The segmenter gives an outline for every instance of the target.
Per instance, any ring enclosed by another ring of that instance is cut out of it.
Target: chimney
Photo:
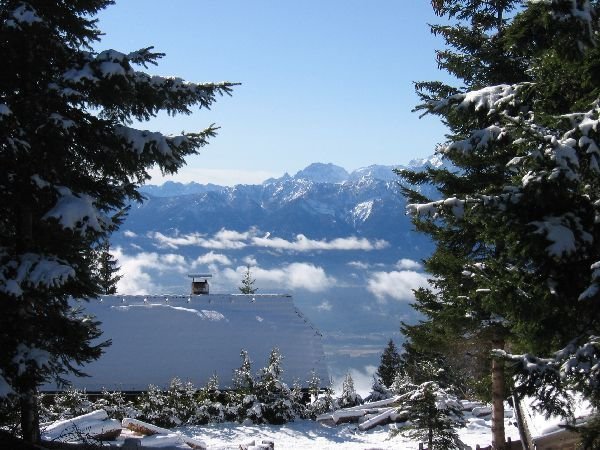
[[[210,274],[189,274],[188,277],[192,278],[191,289],[191,295],[209,295],[209,286],[208,279],[213,276]]]

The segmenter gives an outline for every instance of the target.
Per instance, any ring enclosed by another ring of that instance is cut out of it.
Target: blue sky
[[[160,117],[141,127],[168,133],[199,130],[214,122],[221,127],[218,136],[171,179],[188,182],[228,184],[257,183],[269,177],[295,173],[312,162],[331,162],[350,170],[373,164],[401,164],[433,153],[436,143],[443,141],[444,127],[432,116],[421,119],[410,111],[418,101],[411,82],[447,78],[436,67],[434,49],[442,47],[442,41],[430,34],[427,23],[439,23],[444,20],[434,16],[428,0],[295,0],[120,0],[99,15],[99,27],[105,34],[98,49],[112,48],[125,52],[151,45],[167,55],[151,73],[179,76],[190,81],[233,81],[242,83],[230,97],[220,98],[211,111],[199,111],[190,116]],[[165,180],[158,176],[152,182],[159,183]]]

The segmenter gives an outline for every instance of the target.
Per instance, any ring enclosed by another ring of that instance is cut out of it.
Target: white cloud
[[[243,258],[243,262],[247,265],[254,266],[258,265],[258,263],[256,259],[252,256],[245,256],[247,257]]]
[[[306,263],[294,263],[275,269],[265,269],[258,267],[251,267],[251,276],[256,280],[255,286],[260,289],[261,284],[272,285],[285,290],[302,289],[312,292],[321,292],[331,287],[337,281],[333,278],[328,276],[323,268]],[[241,266],[234,269],[225,269],[222,274],[233,283],[239,283],[243,276],[246,270],[246,266]]]
[[[117,289],[120,294],[148,294],[160,292],[162,290],[161,286],[154,281],[156,278],[152,276],[151,272],[156,272],[160,273],[171,272],[182,274],[187,273],[188,265],[184,257],[176,254],[160,254],[153,252],[143,252],[133,255],[124,254],[121,248],[114,249],[114,256],[120,269],[120,274],[124,276],[117,282]]]
[[[384,249],[390,244],[383,240],[377,240],[372,242],[365,238],[350,237],[346,238],[337,238],[330,241],[324,240],[312,240],[299,233],[294,241],[290,241],[280,238],[272,238],[268,235],[261,237],[253,237],[252,244],[256,246],[281,250],[304,251],[327,250],[362,250],[366,251]]]
[[[221,265],[227,266],[232,264],[230,259],[225,255],[217,253],[212,251],[200,256],[193,261],[191,265],[194,269],[201,265],[211,265],[217,263]]]
[[[422,265],[418,262],[410,259],[404,258],[399,260],[396,264],[396,268],[400,270],[418,270],[422,269]]]
[[[196,246],[211,249],[240,249],[247,246],[240,237],[244,234],[222,230],[215,234],[213,238],[208,238],[204,235],[199,233],[193,233],[174,237],[170,237],[158,232],[149,233],[149,237],[153,238],[158,243],[159,247],[176,249],[182,246]]]
[[[123,233],[124,236],[130,238],[136,238],[138,235],[134,232],[130,230],[125,230]]]
[[[328,301],[326,300],[321,303],[321,304],[317,306],[317,310],[321,311],[328,312],[332,310],[332,304]]]
[[[300,234],[292,241],[277,237],[271,237],[269,233],[261,237],[257,236],[258,231],[254,228],[244,232],[222,229],[211,237],[200,233],[192,233],[183,235],[167,236],[159,232],[152,232],[147,235],[156,241],[159,247],[176,249],[183,246],[196,246],[209,249],[240,249],[251,246],[276,250],[301,252],[314,251],[337,251],[358,250],[368,251],[384,249],[389,246],[389,242],[382,240],[371,241],[365,238],[359,238],[354,236],[329,240],[314,240]]]
[[[362,269],[365,270],[369,268],[370,267],[368,263],[366,263],[359,261],[352,261],[348,263],[347,264],[347,265],[358,269]]]
[[[427,278],[423,273],[409,270],[404,271],[380,272],[375,272],[371,274],[368,283],[367,289],[377,297],[381,302],[385,302],[388,297],[403,302],[410,302],[414,300],[414,295],[412,291],[420,287],[428,287]]]

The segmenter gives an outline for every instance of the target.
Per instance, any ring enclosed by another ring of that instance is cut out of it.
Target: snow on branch
[[[426,103],[429,112],[437,112],[450,107],[461,109],[468,109],[472,108],[476,111],[488,110],[488,115],[505,109],[509,106],[514,106],[518,103],[517,99],[518,93],[528,84],[522,83],[523,84],[509,85],[505,84],[487,87],[477,90],[453,95],[443,100],[433,100]]]
[[[577,147],[590,156],[589,164],[591,169],[596,173],[600,172],[600,144],[597,140],[600,132],[600,101],[597,101],[593,109],[583,113],[576,113],[562,116],[562,118],[570,120],[572,129],[565,133],[564,138],[567,139],[576,140],[576,143],[570,141],[573,147]]]
[[[30,366],[35,366],[36,369],[48,369],[50,366],[52,355],[47,351],[34,347],[30,347],[22,343],[17,346],[15,355],[12,360],[12,363],[15,364],[17,371],[17,375],[20,376],[30,371]]]
[[[137,116],[145,118],[161,109],[166,109],[169,113],[176,112],[188,112],[187,105],[195,103],[199,103],[201,107],[209,108],[215,99],[215,94],[230,94],[233,83],[224,82],[220,83],[192,83],[176,77],[153,76],[133,69],[132,65],[139,65],[156,64],[156,60],[163,54],[150,52],[151,47],[126,54],[111,49],[95,54],[91,52],[80,52],[81,61],[78,66],[63,72],[61,83],[53,83],[50,87],[66,95],[76,95],[81,90],[96,86],[107,81],[113,84],[118,84],[124,98],[138,98],[142,93],[146,96],[151,95],[144,108],[148,110],[144,113],[139,109],[139,105],[132,105],[127,101],[121,106]],[[112,107],[117,108],[118,104]]]
[[[587,177],[595,178],[600,172],[600,142],[599,138],[600,130],[600,106],[598,101],[590,111],[567,114],[556,118],[560,120],[568,121],[568,125],[560,131],[539,126],[533,117],[514,124],[515,131],[521,134],[514,140],[514,144],[526,144],[529,148],[527,155],[515,157],[506,165],[515,172],[524,172],[521,182],[521,188],[533,183],[558,180],[562,177],[574,182],[578,182]],[[507,130],[512,130],[513,125],[507,124]],[[504,117],[510,122],[512,118]]]
[[[12,112],[8,106],[9,105],[3,104],[5,103],[0,103],[0,117],[3,117],[8,116],[12,114]]]
[[[18,297],[22,296],[26,287],[35,288],[56,288],[62,286],[70,279],[75,277],[75,272],[73,268],[59,259],[42,255],[30,253],[26,253],[15,258],[10,258],[4,262],[0,267],[0,291],[14,297]],[[0,254],[0,258],[3,260],[5,255]]]
[[[567,213],[559,217],[550,216],[544,217],[542,221],[534,221],[529,223],[537,228],[534,234],[542,234],[551,244],[545,248],[550,257],[558,258],[575,253],[583,245],[593,243],[593,236],[584,230],[580,218],[571,213]]]
[[[140,130],[124,126],[117,126],[115,129],[115,134],[123,139],[135,154],[140,155],[146,151],[154,151],[159,153],[164,156],[173,157],[173,148],[183,147],[190,144],[190,140],[186,135],[166,136],[159,132],[153,132],[146,130]]]
[[[519,371],[517,377],[517,388],[521,388],[527,385],[538,386],[540,379],[560,381],[564,388],[587,392],[593,392],[600,389],[600,337],[591,335],[583,343],[579,344],[575,340],[549,358],[540,358],[528,354],[520,355],[509,354],[502,350],[494,350],[494,355],[508,360],[516,364]]]
[[[453,142],[445,146],[441,147],[440,152],[445,154],[453,152],[458,152],[466,154],[476,150],[482,150],[487,148],[492,142],[499,141],[506,135],[506,129],[497,125],[493,125],[483,129],[473,131],[468,139]]]
[[[20,29],[24,26],[29,26],[35,23],[39,23],[44,21],[39,17],[36,10],[30,5],[25,3],[20,3],[18,7],[9,14],[9,18],[4,22],[7,27]]]
[[[575,19],[583,23],[591,37],[592,31],[592,25],[595,18],[592,7],[589,0],[529,0],[529,4],[543,4],[550,7],[552,16],[559,21],[567,21],[573,19]]]
[[[562,139],[558,139],[554,136],[548,136],[547,138],[550,144],[544,153],[557,165],[550,174],[549,179],[557,178],[560,174],[564,174],[569,180],[578,180],[579,178],[578,170],[580,166],[579,159],[576,148],[577,146],[577,140],[568,137]]]
[[[459,199],[455,197],[422,204],[408,204],[406,207],[407,214],[420,217],[429,217],[436,218],[443,214],[443,211],[449,209],[456,218],[461,219],[464,215],[464,209],[467,201]]]
[[[76,122],[70,119],[69,119],[58,113],[52,113],[49,117],[49,121],[53,123],[55,125],[66,131],[76,126]]]
[[[1,370],[0,371],[0,398],[4,398],[15,393],[13,389],[6,379],[4,377]]]
[[[54,207],[43,216],[44,220],[52,219],[56,219],[61,226],[66,229],[77,230],[82,234],[90,230],[100,232],[104,231],[109,221],[94,205],[95,199],[89,195],[85,194],[76,194],[66,187],[60,186],[55,188],[60,195]]]
[[[591,279],[592,277],[592,282],[588,288],[580,295],[578,299],[580,301],[594,298],[600,291],[600,261],[593,263],[590,268],[592,271]]]

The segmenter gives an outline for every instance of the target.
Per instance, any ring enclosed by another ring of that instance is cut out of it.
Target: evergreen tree
[[[242,280],[242,285],[238,288],[242,294],[254,294],[259,290],[253,286],[256,280],[251,277],[250,265],[246,265],[246,271]]]
[[[98,249],[98,266],[100,281],[100,285],[103,295],[111,295],[116,294],[117,290],[116,284],[123,276],[118,274],[119,268],[116,261],[110,252],[110,244],[108,240],[104,240],[100,245]]]
[[[376,373],[386,387],[390,387],[393,381],[396,373],[399,369],[400,365],[400,356],[392,339],[390,339],[382,354],[380,364]]]
[[[435,186],[446,201],[444,208],[452,213],[417,221],[417,229],[430,235],[436,244],[436,251],[425,263],[426,270],[435,276],[431,283],[435,289],[421,289],[416,294],[415,308],[427,318],[425,323],[411,327],[405,325],[404,330],[415,350],[437,358],[430,350],[435,348],[438,354],[449,348],[449,343],[455,343],[460,336],[475,335],[483,342],[493,342],[496,347],[504,348],[505,331],[501,321],[495,321],[492,314],[463,292],[475,284],[461,276],[466,267],[497,257],[497,253],[502,247],[482,239],[477,221],[470,221],[461,214],[461,204],[451,200],[479,193],[484,194],[498,190],[509,171],[505,164],[511,159],[502,150],[504,140],[496,125],[496,116],[479,113],[477,104],[467,111],[437,111],[429,108],[437,101],[461,95],[461,92],[501,83],[514,83],[528,80],[526,60],[515,54],[505,37],[509,14],[522,2],[513,0],[486,1],[482,0],[437,0],[432,2],[435,14],[454,20],[454,25],[432,25],[432,33],[443,37],[448,48],[437,53],[438,66],[463,82],[465,87],[457,88],[437,81],[416,83],[417,92],[423,103],[415,109],[439,115],[450,130],[450,143],[439,150],[450,163],[440,168],[429,167],[422,173],[401,172],[402,177],[414,186],[427,182]],[[504,443],[503,420],[503,386],[494,385],[494,444],[497,448]],[[493,144],[489,151],[470,154],[460,151],[462,142],[470,142],[473,129],[484,131],[473,136],[474,143]],[[404,191],[413,204],[426,204],[428,200],[415,187]],[[503,380],[501,363],[494,361],[495,381]],[[453,143],[457,143],[454,159],[447,154]],[[443,345],[434,346],[432,340]],[[488,296],[490,303],[496,300]]]
[[[392,397],[392,394],[389,388],[384,385],[380,378],[375,375],[374,374],[371,391],[367,397],[364,400],[365,403],[374,402]],[[393,385],[393,380],[390,384],[390,389]]]
[[[288,386],[281,381],[282,369],[281,364],[283,358],[278,348],[273,348],[270,353],[267,366],[260,370],[256,385],[256,396],[261,405],[262,420],[272,424],[281,424],[289,422],[295,417],[294,404],[291,392]]]
[[[39,441],[36,388],[51,379],[61,381],[67,373],[82,374],[80,366],[98,358],[108,343],[99,341],[100,325],[74,308],[71,299],[91,299],[101,293],[99,275],[94,269],[92,249],[115,229],[120,221],[119,213],[131,200],[142,200],[137,187],[150,178],[148,172],[155,164],[165,173],[173,173],[184,164],[185,156],[196,153],[216,131],[212,126],[200,132],[170,136],[130,127],[135,120],[146,121],[162,110],[170,114],[190,113],[192,107],[208,108],[219,94],[230,93],[232,84],[193,84],[177,78],[148,75],[139,69],[155,63],[164,55],[152,51],[151,47],[127,53],[111,50],[96,52],[93,48],[101,33],[93,17],[112,0],[89,0],[84,2],[32,0],[5,0],[0,5],[0,53],[7,68],[0,79],[0,235],[0,375],[20,397],[22,436],[28,441]]]
[[[546,412],[566,411],[565,388],[580,390],[597,405],[600,382],[598,333],[600,324],[598,270],[600,258],[598,214],[600,157],[598,68],[599,47],[599,2],[552,0],[526,3],[497,29],[494,48],[505,50],[505,61],[467,69],[473,76],[461,76],[461,65],[454,66],[451,59],[442,59],[442,66],[466,82],[462,89],[449,88],[439,83],[418,84],[424,102],[418,109],[440,116],[450,129],[449,141],[437,150],[451,165],[441,169],[431,168],[422,173],[402,173],[406,180],[417,188],[405,189],[412,202],[407,208],[415,215],[417,228],[433,236],[437,250],[426,263],[434,289],[417,292],[417,307],[428,319],[410,330],[422,345],[432,335],[468,336],[481,342],[480,348],[496,348],[492,361],[493,447],[503,446],[502,417],[498,412],[504,395],[502,356],[516,363],[520,370],[517,391],[537,396]],[[459,26],[454,34],[444,34],[449,44],[474,58],[489,54],[485,39],[470,39]],[[514,2],[439,1],[435,3],[436,11],[463,19],[475,14],[467,6],[473,3],[487,4],[489,9]],[[427,199],[418,192],[419,183],[430,182],[439,189],[441,200]],[[507,356],[503,349],[506,343],[526,356]],[[493,52],[494,58],[501,57],[502,52]]]
[[[338,399],[338,404],[340,408],[346,408],[362,404],[363,401],[360,395],[356,393],[354,386],[354,382],[352,377],[350,373],[347,373],[343,382],[342,387],[342,391],[341,395]]]
[[[427,444],[427,448],[431,450],[445,450],[462,448],[455,429],[464,425],[461,405],[454,396],[449,394],[433,382],[427,382],[417,386],[405,394],[402,403],[402,409],[408,412],[408,416],[411,424],[405,434],[412,439],[417,439]]]
[[[233,386],[236,391],[245,394],[253,394],[255,391],[255,384],[254,377],[252,373],[251,362],[247,351],[242,348],[240,355],[242,362],[239,368],[234,370],[233,381]]]

